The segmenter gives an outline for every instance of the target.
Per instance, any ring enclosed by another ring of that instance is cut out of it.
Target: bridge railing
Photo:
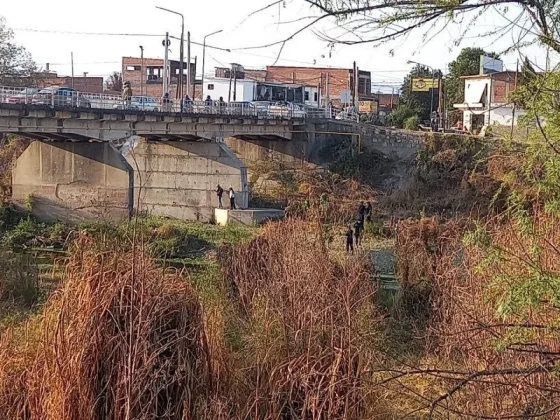
[[[42,105],[54,107],[74,107],[113,110],[127,110],[145,112],[180,113],[184,114],[238,116],[242,116],[263,119],[329,119],[334,117],[330,108],[316,108],[303,106],[296,104],[268,104],[248,102],[199,101],[164,98],[157,98],[133,95],[130,99],[124,99],[119,95],[114,95],[80,92],[67,88],[50,87],[42,89],[18,87],[0,87],[0,103],[38,105]]]

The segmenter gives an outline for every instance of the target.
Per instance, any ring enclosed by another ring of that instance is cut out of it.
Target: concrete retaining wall
[[[17,160],[12,173],[13,180],[12,193],[15,204],[24,208],[31,204],[33,214],[40,220],[48,222],[64,221],[74,223],[93,220],[121,220],[127,218],[131,209],[131,188],[128,165],[117,150],[107,143],[43,143],[35,140]]]
[[[151,142],[140,140],[124,154],[126,159],[134,171],[134,208],[136,212],[188,220],[212,221],[217,201],[215,190],[218,183],[227,191],[232,186],[236,192],[236,204],[243,208],[248,206],[247,168],[224,143],[198,142]],[[228,201],[224,193],[224,205]]]

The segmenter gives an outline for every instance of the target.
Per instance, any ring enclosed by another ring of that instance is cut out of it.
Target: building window
[[[141,66],[134,66],[130,65],[126,67],[127,72],[128,71],[132,71],[141,70]]]
[[[214,84],[208,84],[208,85],[207,89],[210,90],[214,90]]]
[[[309,91],[305,91],[304,99],[305,101],[309,101]]]
[[[314,102],[318,102],[318,93],[316,92],[314,92]]]

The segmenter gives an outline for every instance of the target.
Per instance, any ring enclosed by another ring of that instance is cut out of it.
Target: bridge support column
[[[119,220],[126,219],[132,211],[132,180],[130,168],[119,152],[108,143],[70,142],[48,142],[34,141],[16,161],[12,174],[12,193],[15,204],[21,207],[31,207],[32,212],[38,219],[48,222],[63,221],[73,223],[98,220]]]
[[[236,191],[236,204],[245,209],[248,205],[248,187],[246,167],[235,155],[224,142],[149,142],[142,139],[125,152],[125,158],[134,171],[134,208],[137,213],[169,217],[187,220],[210,221],[214,218],[214,210],[217,206],[216,187],[219,183],[226,191],[223,198],[224,206],[229,205],[229,199],[225,196],[230,186]]]

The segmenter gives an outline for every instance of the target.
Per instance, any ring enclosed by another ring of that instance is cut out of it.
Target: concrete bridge
[[[224,142],[224,138],[234,138],[240,141],[292,141],[293,137],[314,136],[314,126],[302,118],[260,118],[254,115],[226,115],[218,113],[183,114],[179,113],[143,112],[125,110],[0,103],[0,133],[15,134],[35,140],[18,159],[13,170],[12,190],[14,202],[22,206],[27,202],[33,202],[33,212],[39,219],[52,222],[61,220],[75,222],[94,220],[119,220],[127,218],[134,213],[144,213],[191,220],[210,221],[217,203],[215,190],[218,183],[226,190],[231,186],[236,192],[236,202],[243,208],[248,207],[248,188],[247,167]]]
[[[53,107],[42,105],[28,105],[0,103],[0,131],[6,133],[20,134],[33,139],[53,141],[88,141],[92,139],[103,141],[121,141],[132,136],[140,136],[150,140],[187,141],[208,140],[218,140],[228,137],[252,139],[291,139],[293,127],[304,123],[303,118],[262,118],[252,115],[194,113],[190,114],[135,111],[69,107]]]

